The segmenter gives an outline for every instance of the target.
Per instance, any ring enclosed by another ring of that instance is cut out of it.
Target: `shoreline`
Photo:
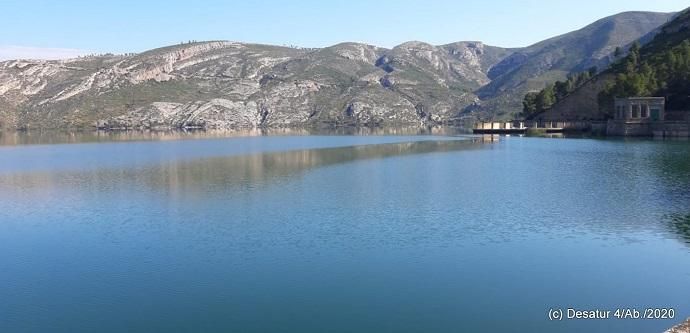
[[[664,332],[665,333],[690,333],[690,317],[683,322],[675,326]]]

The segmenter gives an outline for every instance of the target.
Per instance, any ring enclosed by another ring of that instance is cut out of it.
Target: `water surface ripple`
[[[0,332],[458,332],[659,332],[690,314],[690,143],[674,142],[506,137],[492,144],[450,136],[367,136],[309,135],[240,137],[173,141],[151,141],[2,146],[0,157]],[[601,308],[650,306],[675,307],[678,318],[674,321],[547,321],[547,309],[557,307]]]

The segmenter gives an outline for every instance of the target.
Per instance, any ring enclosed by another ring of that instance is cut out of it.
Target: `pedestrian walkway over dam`
[[[520,134],[525,133],[530,130],[542,131],[548,133],[557,133],[567,131],[584,131],[592,129],[594,122],[588,121],[509,121],[505,122],[478,122],[474,125],[473,132],[476,134]],[[602,122],[604,129],[605,127],[605,122]]]

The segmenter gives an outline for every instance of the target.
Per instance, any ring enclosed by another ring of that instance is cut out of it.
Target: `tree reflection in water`
[[[667,216],[666,220],[671,230],[672,230],[686,243],[690,244],[690,214],[672,214]]]

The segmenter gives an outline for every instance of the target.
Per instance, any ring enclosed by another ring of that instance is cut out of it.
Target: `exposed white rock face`
[[[60,101],[65,100],[88,90],[92,87],[95,80],[98,74],[96,73],[91,75],[75,87],[67,90],[64,90],[57,94],[51,101]]]
[[[346,115],[351,118],[357,123],[367,124],[394,123],[411,123],[416,121],[421,123],[423,121],[417,117],[414,106],[408,101],[402,98],[389,103],[373,100],[364,96],[358,96],[353,102],[349,104],[346,110]]]
[[[253,102],[246,103],[217,98],[205,102],[201,101],[187,104],[160,102],[154,102],[149,107],[140,108],[125,115],[99,122],[99,127],[112,128],[204,128],[221,129],[243,127],[256,127],[260,124],[261,118],[257,104]]]
[[[3,95],[9,91],[14,90],[20,90],[22,87],[22,81],[18,78],[15,77],[11,75],[3,74],[4,75],[0,75],[0,95]]]
[[[174,71],[208,61],[213,61],[223,56],[219,55],[209,55],[208,53],[215,50],[226,48],[238,48],[243,46],[241,44],[226,42],[208,42],[210,43],[194,44],[177,47],[165,52],[152,52],[126,60],[117,64],[110,69],[109,73],[118,74],[124,77],[130,84],[136,84],[151,80],[158,82],[163,82],[173,79],[175,76]]]
[[[404,43],[396,47],[392,56],[402,65],[411,64],[416,63],[416,59],[420,59],[426,62],[428,66],[437,71],[445,71],[448,67],[447,61],[443,58],[442,53],[437,47],[426,43],[414,41]]]
[[[136,84],[143,81],[154,80],[159,82],[169,80],[173,78],[171,74],[173,71],[183,69],[187,67],[207,61],[215,60],[221,57],[220,55],[212,56],[203,56],[214,50],[225,48],[243,48],[242,44],[222,41],[197,44],[189,46],[177,48],[161,54],[156,54],[146,59],[144,63],[135,63],[129,66],[132,70],[128,76],[130,83]],[[123,65],[129,65],[128,61]]]
[[[16,61],[9,61],[0,63],[0,96],[12,91],[17,91],[24,95],[34,95],[41,91],[46,86],[47,82],[62,72],[71,70],[59,62],[39,61],[25,61],[20,60]]]
[[[303,80],[305,81],[284,82],[279,84],[265,93],[260,103],[263,111],[265,114],[265,119],[261,124],[279,126],[285,126],[303,124],[307,122],[312,111],[312,100],[319,91],[326,86],[311,80]]]
[[[484,44],[480,42],[474,43],[463,43],[463,47],[452,50],[450,53],[459,59],[464,60],[464,62],[468,67],[481,68],[481,61],[480,57],[484,52]]]
[[[463,42],[440,46],[435,46],[420,42],[407,42],[396,47],[379,60],[379,65],[391,74],[386,78],[386,82],[396,81],[401,85],[407,85],[416,86],[421,84],[428,87],[428,83],[422,84],[423,80],[430,80],[440,87],[430,89],[430,93],[436,95],[439,89],[454,94],[463,94],[462,89],[466,92],[472,91],[491,81],[487,75],[489,68],[503,56],[487,51],[484,44],[477,42]],[[463,104],[467,101],[463,98],[459,98],[459,102]]]
[[[456,60],[451,65],[451,70],[458,75],[475,81],[482,85],[486,84],[490,81],[483,69],[482,58],[485,52],[485,45],[480,42],[467,42],[455,44],[458,46],[450,51],[450,56]]]
[[[330,47],[335,50],[333,51],[337,54],[345,59],[359,61],[370,64],[374,64],[381,54],[383,50],[377,47],[370,45],[354,43],[343,43]]]
[[[261,86],[259,82],[255,80],[247,79],[241,79],[234,81],[229,81],[228,87],[224,89],[223,92],[229,98],[237,100],[242,100],[261,91]]]

